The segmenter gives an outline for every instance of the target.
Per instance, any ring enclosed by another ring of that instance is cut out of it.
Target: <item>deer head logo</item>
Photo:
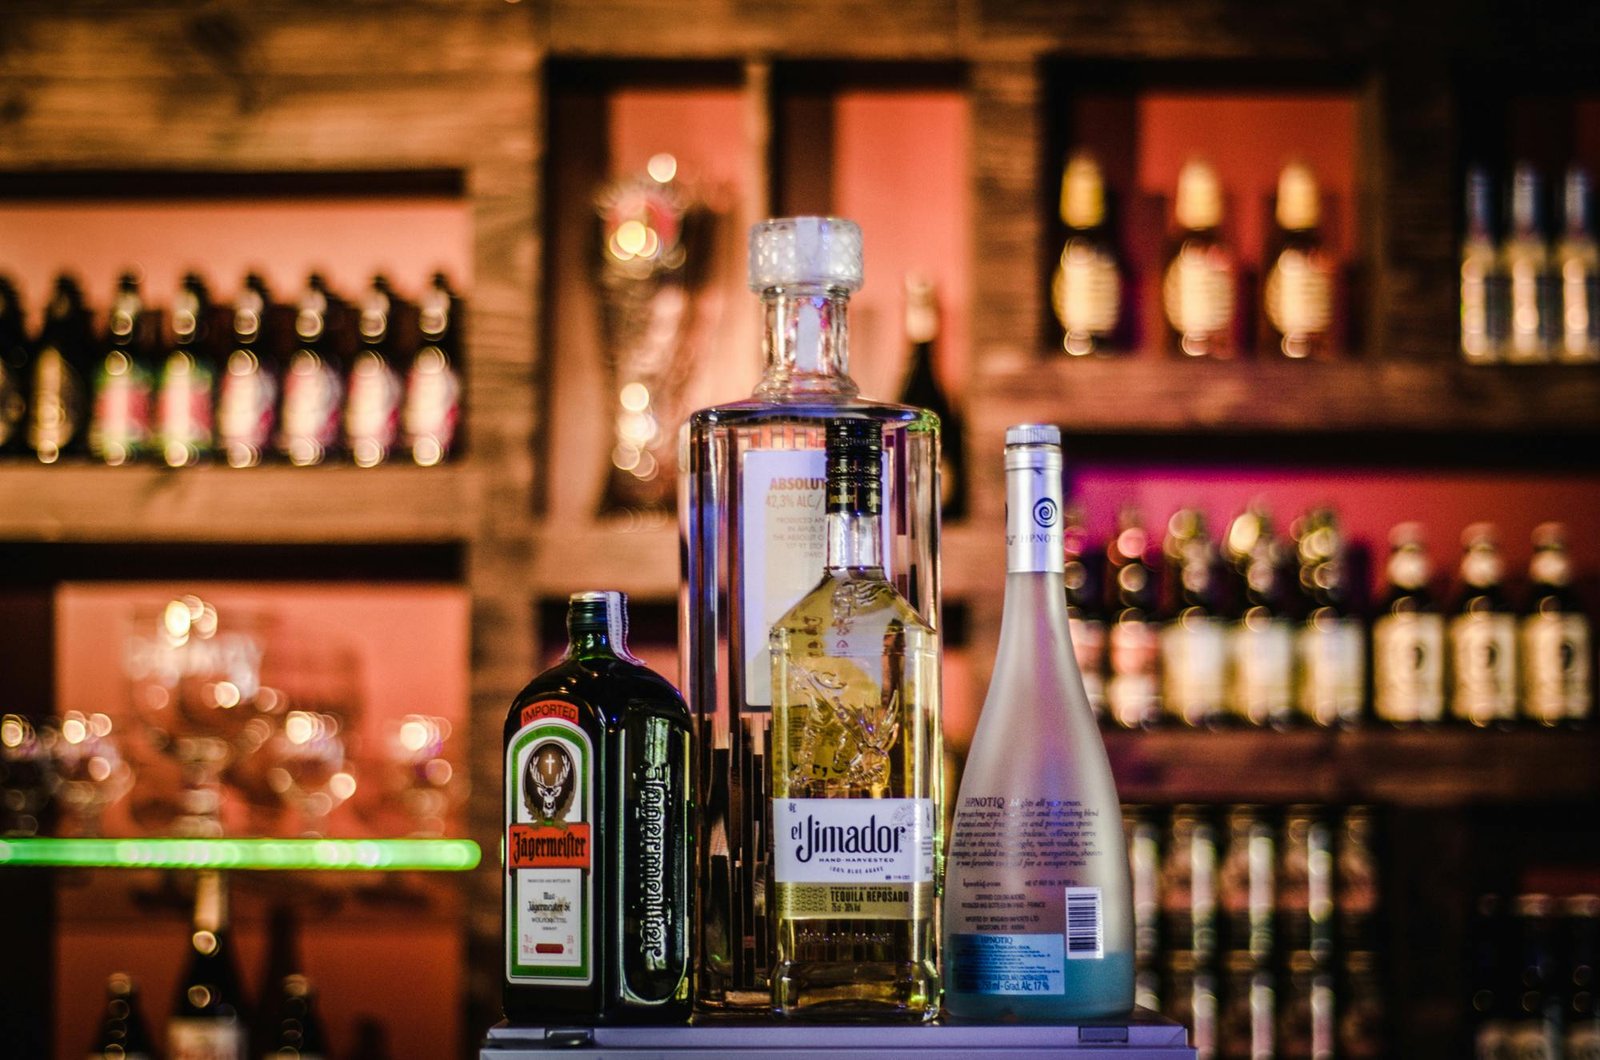
[[[555,741],[548,741],[536,747],[528,759],[523,778],[524,801],[529,811],[536,819],[546,822],[556,821],[570,805],[573,792],[572,776],[573,763],[565,748]]]

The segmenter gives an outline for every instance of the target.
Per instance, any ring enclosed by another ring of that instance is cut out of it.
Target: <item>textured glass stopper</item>
[[[849,220],[823,217],[800,217],[767,220],[752,226],[749,243],[749,287],[755,291],[801,284],[820,284],[853,292],[861,287],[863,279],[862,235],[859,226]]]

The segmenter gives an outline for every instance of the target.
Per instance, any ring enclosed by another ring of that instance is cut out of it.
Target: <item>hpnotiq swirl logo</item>
[[[1054,527],[1058,519],[1059,513],[1057,503],[1052,499],[1046,498],[1040,500],[1034,505],[1033,516],[1036,523],[1039,527],[1047,529]]]

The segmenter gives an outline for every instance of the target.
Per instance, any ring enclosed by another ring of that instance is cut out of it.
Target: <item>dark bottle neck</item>
[[[762,294],[764,319],[763,350],[765,361],[763,377],[754,394],[764,398],[805,395],[845,398],[854,397],[860,390],[848,374],[847,293],[837,288],[811,284],[769,289]]]
[[[567,621],[569,637],[567,657],[579,660],[613,658],[634,661],[627,648],[627,628],[625,603],[622,594],[608,592],[588,594],[570,601]]]
[[[882,571],[882,545],[880,533],[882,444],[878,425],[873,421],[853,420],[830,423],[828,436],[826,498],[826,542],[825,565],[828,571]]]

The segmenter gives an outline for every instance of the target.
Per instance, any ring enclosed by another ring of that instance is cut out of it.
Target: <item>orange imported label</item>
[[[591,865],[591,829],[589,824],[580,822],[563,825],[510,825],[507,846],[508,870],[560,868],[590,869]]]
[[[520,725],[525,727],[535,720],[543,718],[557,718],[579,725],[579,710],[574,704],[557,700],[542,700],[528,704],[522,708],[520,716]]]

